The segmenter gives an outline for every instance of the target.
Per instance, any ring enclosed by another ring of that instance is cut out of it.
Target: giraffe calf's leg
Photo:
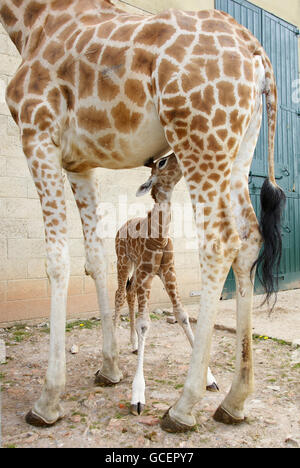
[[[147,333],[150,327],[150,322],[148,310],[148,305],[150,294],[152,281],[155,275],[155,270],[158,266],[152,265],[153,271],[145,276],[145,272],[143,270],[143,264],[141,263],[140,268],[137,269],[136,274],[138,305],[138,317],[136,323],[136,330],[138,338],[138,362],[136,371],[132,386],[131,413],[135,415],[141,414],[143,412],[145,405],[145,390],[144,367],[144,352]]]
[[[148,332],[150,327],[150,323],[149,319],[147,319],[138,317],[136,327],[138,339],[138,363],[136,373],[133,381],[132,388],[131,413],[135,415],[141,415],[145,407],[145,383],[143,365],[145,344],[147,332]]]
[[[136,292],[135,285],[135,277],[133,276],[129,281],[128,279],[127,288],[126,286],[127,292],[127,301],[129,310],[130,322],[130,337],[132,348],[132,352],[135,354],[139,353],[138,352],[138,337],[136,329],[135,305]]]
[[[126,301],[127,285],[129,275],[132,267],[132,263],[125,255],[121,256],[117,248],[117,269],[118,283],[118,287],[115,294],[115,312],[114,323],[116,327],[119,321],[121,309]]]

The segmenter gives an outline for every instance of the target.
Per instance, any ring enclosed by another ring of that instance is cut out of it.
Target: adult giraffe
[[[266,93],[269,125],[269,179],[265,182],[262,200],[268,227],[277,229],[283,192],[276,186],[274,171],[274,143],[277,103],[276,86],[271,63],[256,38],[227,14],[216,11],[184,12],[171,10],[152,16],[131,15],[117,8],[108,0],[1,0],[0,19],[22,56],[22,62],[7,90],[7,101],[13,117],[20,128],[23,147],[41,202],[45,225],[47,257],[47,272],[52,286],[50,350],[48,371],[41,396],[27,416],[27,422],[37,425],[52,425],[64,415],[59,400],[65,384],[65,315],[69,270],[65,204],[62,168],[66,170],[79,208],[84,232],[87,260],[86,269],[96,282],[103,329],[103,365],[97,376],[97,384],[115,384],[123,377],[118,367],[118,351],[107,295],[104,252],[96,230],[99,199],[98,189],[92,169],[96,167],[119,169],[142,166],[150,158],[155,158],[171,149],[175,152],[186,180],[195,212],[199,203],[203,206],[204,226],[196,219],[198,233],[203,229],[204,241],[199,253],[202,278],[199,317],[190,367],[181,398],[163,418],[163,428],[173,431],[189,430],[196,422],[191,410],[204,392],[213,325],[221,290],[231,265],[234,269],[237,282],[237,348],[236,371],[231,390],[215,414],[219,421],[235,423],[244,420],[244,401],[251,391],[253,383],[251,336],[251,314],[253,291],[250,271],[259,254],[261,243],[260,231],[249,197],[247,178],[261,123],[262,107],[262,93]],[[273,229],[271,238],[265,237],[265,249],[260,259],[263,263],[264,279],[268,295],[273,291],[271,268],[280,254],[280,236]]]

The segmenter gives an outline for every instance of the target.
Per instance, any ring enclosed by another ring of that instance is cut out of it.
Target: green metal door
[[[279,286],[281,290],[299,287],[300,275],[300,132],[299,103],[293,102],[294,84],[298,78],[299,69],[298,58],[298,40],[299,30],[294,26],[269,13],[245,0],[215,0],[215,7],[230,14],[241,24],[245,25],[261,42],[272,61],[277,81],[279,99],[278,122],[276,139],[275,156],[276,177],[279,185],[284,189],[287,199],[287,203],[282,227],[283,243],[283,254],[279,279]],[[259,217],[260,203],[260,190],[267,174],[267,151],[268,143],[266,110],[264,105],[264,114],[262,127],[249,178],[249,184],[252,203]],[[230,297],[235,290],[234,276],[231,270],[225,285],[223,296]],[[256,283],[256,291],[261,290]]]

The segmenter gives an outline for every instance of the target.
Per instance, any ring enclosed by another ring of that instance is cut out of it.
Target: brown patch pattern
[[[128,133],[136,130],[144,116],[140,113],[132,112],[127,108],[125,104],[121,102],[117,106],[112,109],[112,117],[113,117],[116,129],[122,133]]]

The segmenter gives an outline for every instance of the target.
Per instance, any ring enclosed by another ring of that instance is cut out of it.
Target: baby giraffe
[[[189,318],[182,305],[178,292],[174,263],[173,246],[172,241],[169,236],[169,228],[171,220],[171,198],[174,187],[183,176],[174,153],[151,164],[152,172],[150,178],[138,189],[137,196],[141,196],[150,191],[155,204],[145,218],[137,218],[130,220],[121,227],[116,236],[116,243],[118,286],[115,297],[115,326],[118,321],[121,309],[127,296],[130,317],[131,337],[133,352],[138,352],[138,363],[132,389],[131,412],[136,415],[142,413],[145,406],[145,383],[143,369],[144,350],[146,335],[149,329],[150,323],[148,311],[148,303],[153,279],[156,275],[160,277],[171,300],[175,317],[183,329],[192,347],[193,346],[194,336],[189,322]],[[218,386],[209,368],[208,367],[207,382],[207,389],[211,391],[218,391]],[[138,299],[138,314],[136,322],[134,308],[136,294]]]

